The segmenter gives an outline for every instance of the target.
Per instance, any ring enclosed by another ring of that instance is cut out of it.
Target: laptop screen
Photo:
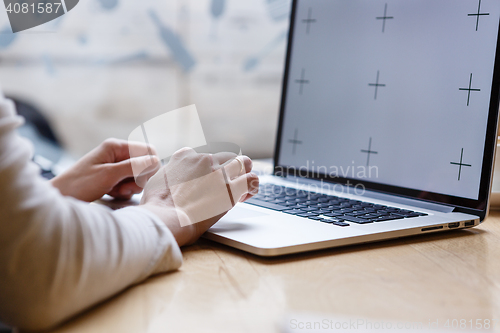
[[[415,197],[439,197],[438,201],[475,207],[481,199],[481,185],[488,192],[498,107],[498,78],[494,78],[500,14],[500,2],[496,0],[396,0],[296,0],[293,7],[276,156],[276,168],[307,171],[308,176],[340,180],[353,179],[367,187],[400,193]]]

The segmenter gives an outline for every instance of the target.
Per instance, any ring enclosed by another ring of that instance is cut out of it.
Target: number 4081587
[[[9,3],[6,10],[9,14],[13,12],[16,13],[37,13],[41,14],[46,13],[50,14],[51,13],[58,13],[62,3],[38,3],[36,7],[34,3],[30,4],[26,3],[14,3],[16,4]]]

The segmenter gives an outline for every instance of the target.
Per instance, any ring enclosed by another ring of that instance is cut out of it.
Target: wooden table
[[[277,258],[262,258],[206,240],[200,240],[194,245],[184,249],[184,263],[179,271],[151,278],[75,318],[55,331],[60,332],[121,332],[279,332],[287,316],[309,312],[328,318],[364,318],[372,320],[423,322],[426,326],[430,320],[438,320],[441,329],[448,319],[464,319],[468,320],[500,319],[500,212],[493,212],[483,224],[473,229],[449,232],[294,255]],[[496,330],[500,331],[500,323]]]

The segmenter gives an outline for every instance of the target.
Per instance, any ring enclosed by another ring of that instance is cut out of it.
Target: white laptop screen
[[[457,197],[478,200],[483,166],[499,28],[500,0],[396,0],[301,0],[296,2],[293,15],[283,100],[277,158],[279,165],[335,177],[353,179]]]

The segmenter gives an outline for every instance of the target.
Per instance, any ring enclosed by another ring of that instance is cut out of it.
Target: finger
[[[157,150],[154,145],[141,142],[131,141],[126,142],[128,143],[129,150],[131,149],[129,148],[136,149],[143,149],[145,148],[149,155],[158,155]]]
[[[228,162],[230,162],[239,155],[236,154],[231,152],[220,152],[212,155],[214,169],[218,169],[222,166],[223,166]]]
[[[101,144],[100,149],[104,151],[109,157],[109,161],[113,162],[117,162],[121,161],[126,160],[132,157],[137,157],[147,155],[157,155],[155,147],[142,142],[129,141],[111,138],[107,139]]]
[[[130,158],[153,155],[158,156],[157,150],[154,146],[140,142],[135,142],[132,141],[128,142],[128,157],[126,153],[127,152],[122,152],[121,156],[117,156],[117,160],[116,161],[124,160]],[[122,158],[118,160],[118,157]]]
[[[238,156],[230,162],[224,166],[224,169],[228,176],[231,180],[238,177],[245,173],[247,173],[251,171],[252,167],[252,161],[246,156]]]
[[[129,162],[132,168],[133,175],[137,183],[139,180],[143,180],[147,181],[151,177],[158,171],[161,166],[161,164],[157,156],[151,155],[147,156],[143,156],[135,158],[130,158]],[[122,162],[126,164],[126,161]]]
[[[117,183],[126,178],[132,177],[137,178],[149,174],[154,174],[158,169],[160,164],[158,159],[159,158],[153,155],[149,156],[143,156],[131,158],[117,163],[111,163],[107,165],[110,167],[110,177]]]
[[[142,192],[142,188],[138,186],[132,177],[121,182],[117,185],[109,192],[107,194],[115,198],[120,199],[125,199],[125,200],[129,199],[135,194],[140,193]]]
[[[257,175],[252,173],[250,173],[247,178],[248,182],[248,188],[249,190],[245,197],[244,195],[240,202],[243,202],[251,198],[259,192],[259,179]]]
[[[242,202],[242,200],[245,200],[248,194],[255,195],[258,191],[258,176],[252,173],[248,173],[230,182],[230,187],[234,202]]]

